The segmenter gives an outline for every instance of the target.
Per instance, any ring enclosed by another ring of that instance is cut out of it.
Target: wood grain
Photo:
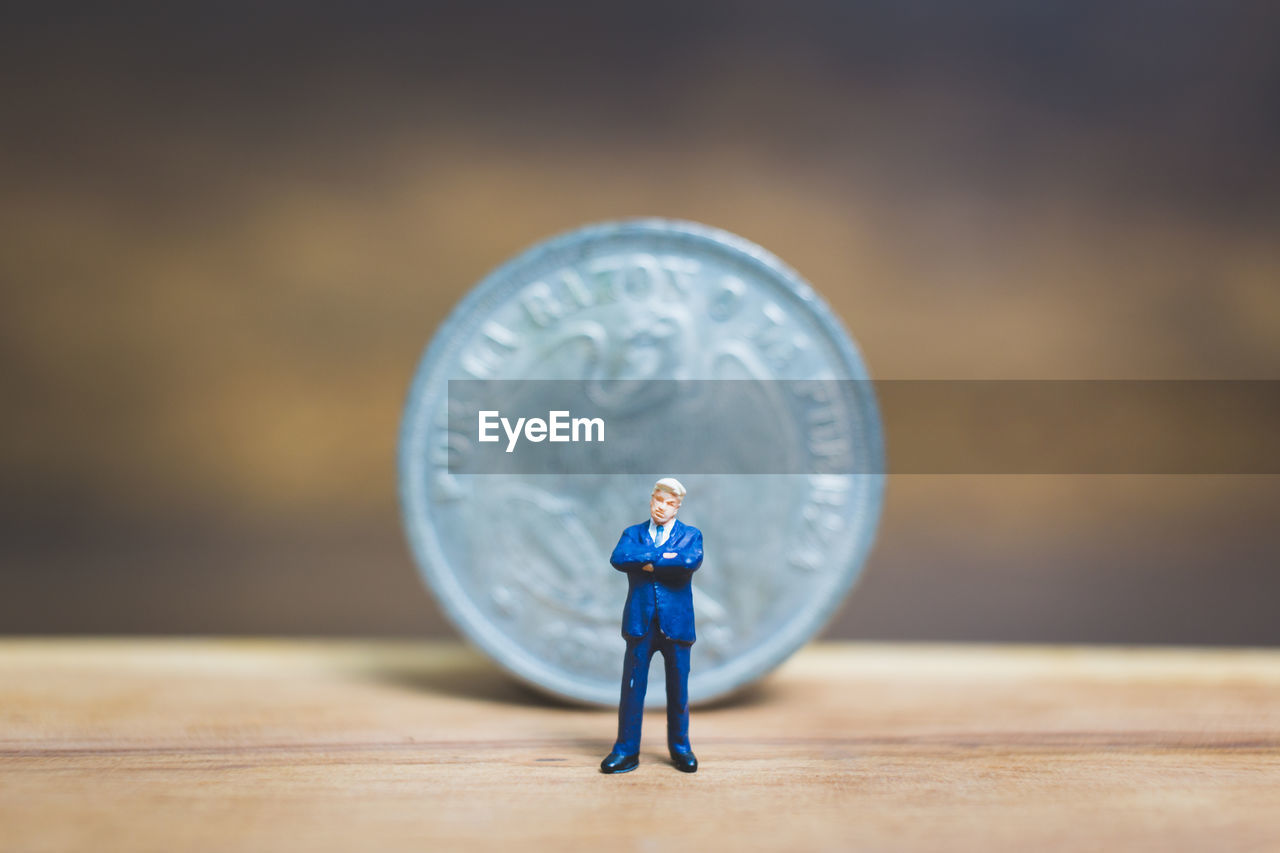
[[[702,765],[696,776],[677,773],[665,759],[661,714],[650,714],[640,769],[611,778],[596,770],[613,737],[613,712],[554,704],[514,684],[473,651],[451,644],[221,640],[0,640],[0,848],[17,851],[588,849],[655,850],[792,849],[1280,850],[1280,651],[836,645],[810,647],[747,695],[694,712],[690,734]]]

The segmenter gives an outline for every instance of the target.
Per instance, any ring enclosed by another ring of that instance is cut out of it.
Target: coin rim
[[[431,525],[426,492],[429,453],[424,441],[432,416],[422,408],[431,394],[431,376],[455,347],[450,333],[505,289],[522,286],[517,276],[524,269],[539,264],[546,256],[618,237],[675,236],[716,253],[734,255],[800,303],[830,340],[851,379],[867,380],[869,376],[856,344],[830,307],[801,276],[767,250],[731,232],[693,222],[655,218],[642,218],[593,224],[567,231],[532,245],[489,273],[463,297],[441,324],[422,355],[411,384],[401,425],[397,462],[402,521],[417,568],[455,628],[508,672],[532,687],[562,699],[602,706],[616,705],[616,689],[591,688],[511,644],[510,636],[496,627],[446,569],[449,564]],[[691,678],[691,703],[703,705],[745,688],[776,668],[824,628],[859,578],[874,540],[883,503],[884,475],[860,474],[856,508],[850,519],[856,530],[849,561],[851,569],[827,601],[789,621],[785,640],[765,642],[740,657],[720,665],[708,676]],[[866,447],[877,463],[871,470],[883,472],[884,442],[879,409],[869,381],[859,384]]]

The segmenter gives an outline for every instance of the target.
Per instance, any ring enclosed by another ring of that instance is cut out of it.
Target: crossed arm
[[[646,545],[639,551],[630,552],[635,559],[624,564],[614,563],[615,567],[622,571],[631,571],[636,569],[654,574],[657,579],[663,581],[678,581],[687,579],[702,563],[702,547],[699,535],[693,539],[687,547],[676,550],[667,550],[666,546],[658,548]]]
[[[693,535],[687,545],[682,548],[674,548],[670,542],[663,546],[656,546],[642,537],[623,535],[614,550],[610,560],[615,569],[625,572],[636,570],[654,573],[657,580],[672,581],[685,579],[700,567],[703,559],[702,538],[700,532]]]

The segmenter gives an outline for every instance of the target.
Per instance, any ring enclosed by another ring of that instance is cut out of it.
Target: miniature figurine
[[[615,569],[628,574],[629,590],[624,608],[622,632],[627,644],[623,668],[617,741],[600,766],[603,773],[624,773],[637,768],[646,689],[651,658],[655,651],[662,651],[665,664],[667,700],[668,748],[675,767],[682,772],[695,773],[698,765],[688,738],[688,677],[691,646],[695,640],[691,577],[704,560],[700,530],[675,520],[687,489],[675,478],[662,478],[655,484],[650,500],[650,520],[625,528],[609,560]]]

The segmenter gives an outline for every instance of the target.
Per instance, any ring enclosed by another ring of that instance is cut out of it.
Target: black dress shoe
[[[696,757],[692,751],[682,752],[673,751],[670,752],[672,761],[676,768],[683,772],[690,773],[697,772],[698,764]]]
[[[626,755],[616,752],[611,752],[601,763],[601,772],[609,774],[628,772],[635,769],[639,765],[638,755]]]

